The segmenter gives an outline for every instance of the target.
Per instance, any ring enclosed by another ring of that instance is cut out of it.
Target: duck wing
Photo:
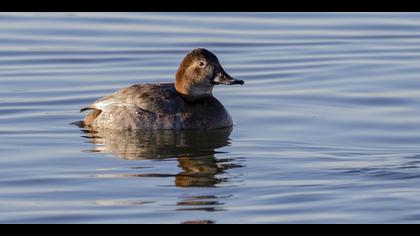
[[[106,96],[98,100],[81,110],[82,112],[86,110],[92,110],[92,109],[104,111],[108,106],[115,105],[119,105],[136,106],[142,110],[159,114],[174,114],[182,112],[185,108],[185,102],[178,94],[173,83],[166,83],[164,84],[139,84],[130,86],[122,89],[108,96]]]

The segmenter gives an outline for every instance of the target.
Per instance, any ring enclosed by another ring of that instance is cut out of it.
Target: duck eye
[[[202,67],[206,64],[203,62],[199,62],[199,66]]]

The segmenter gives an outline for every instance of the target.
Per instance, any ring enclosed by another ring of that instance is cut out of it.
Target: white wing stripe
[[[94,104],[94,107],[99,110],[103,110],[108,106],[113,104],[117,102],[113,99],[105,99],[107,100],[103,100],[98,102]]]

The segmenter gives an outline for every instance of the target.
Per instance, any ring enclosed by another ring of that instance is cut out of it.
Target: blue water
[[[0,13],[0,223],[420,223],[420,14],[410,13]],[[140,134],[122,133],[97,133],[69,124],[84,118],[78,111],[81,107],[120,88],[136,83],[172,81],[181,58],[190,50],[197,47],[204,47],[215,53],[228,73],[247,82],[244,86],[216,87],[215,94],[232,115],[235,125],[233,129],[216,132],[156,132]]]

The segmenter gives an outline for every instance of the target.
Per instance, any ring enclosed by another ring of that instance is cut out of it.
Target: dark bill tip
[[[230,80],[228,84],[229,85],[235,85],[236,84],[243,85],[245,82],[242,80],[232,79],[234,80]]]

